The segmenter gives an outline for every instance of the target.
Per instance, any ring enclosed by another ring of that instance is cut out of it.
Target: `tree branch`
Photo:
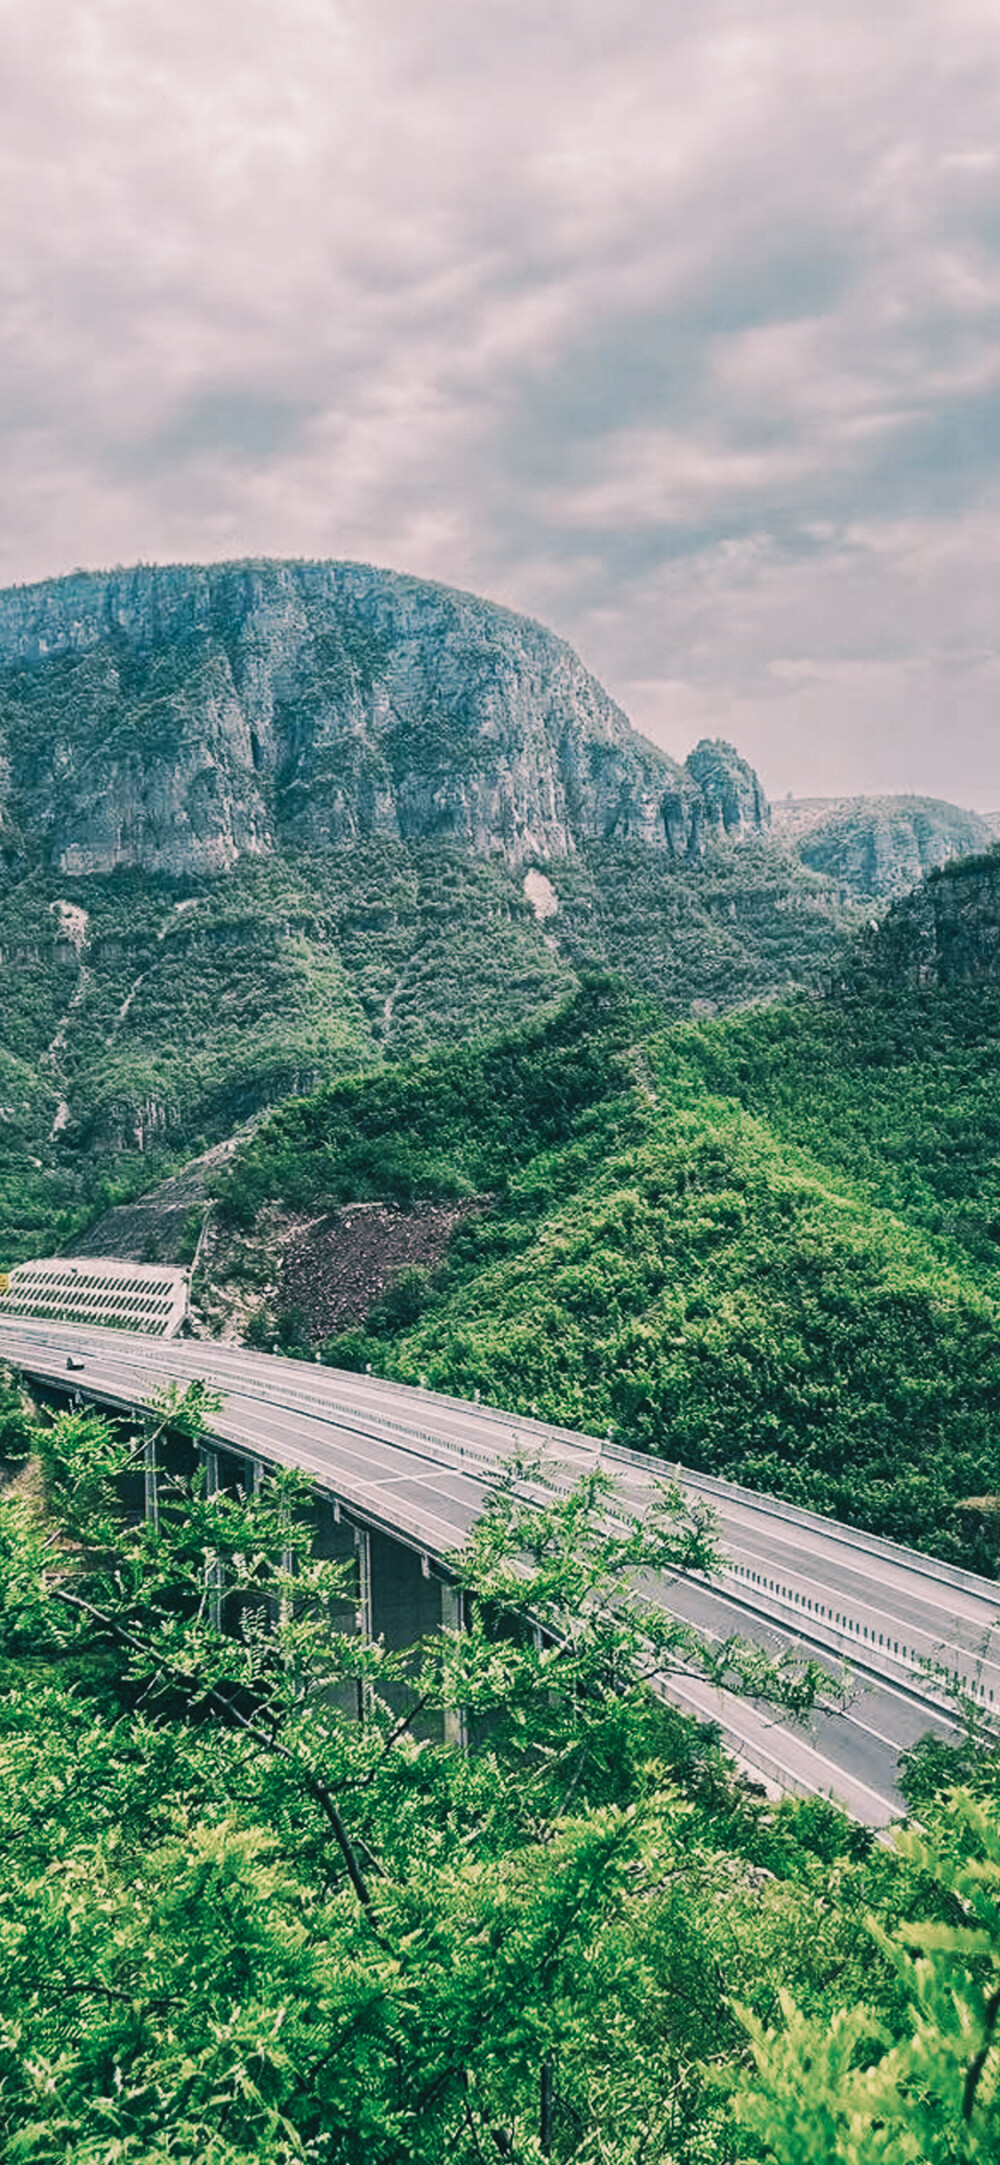
[[[154,1664],[158,1671],[184,1692],[190,1703],[200,1702],[212,1706],[228,1724],[244,1733],[263,1750],[284,1760],[294,1771],[307,1792],[319,1806],[327,1820],[339,1848],[355,1894],[365,1910],[372,1914],[372,1897],[334,1797],[327,1784],[285,1744],[259,1727],[217,1686],[206,1683],[176,1665],[92,1603],[60,1586],[50,1590],[61,1603],[88,1617],[119,1644]]]
[[[976,2093],[988,2055],[994,2044],[994,2034],[1000,2009],[1000,1987],[987,2002],[985,2010],[985,2035],[983,2044],[971,2063],[967,2074],[963,2095],[962,2117],[966,2123],[970,2123],[974,2109]]]
[[[160,1995],[151,1999],[140,2001],[135,1994],[123,1988],[114,1988],[99,1980],[71,1980],[64,1983],[59,1989],[62,1996],[79,1993],[99,1995],[111,2000],[123,2001],[137,2009],[160,2008],[178,2004],[178,1996],[173,1994]]]
[[[362,1789],[368,1786],[400,1737],[408,1730],[413,1722],[429,1703],[432,1694],[428,1691],[421,1695],[413,1706],[397,1723],[385,1739],[381,1750],[373,1764],[366,1772],[352,1787]]]

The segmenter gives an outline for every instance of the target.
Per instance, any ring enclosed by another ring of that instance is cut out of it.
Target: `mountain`
[[[470,596],[358,565],[263,563],[77,575],[0,594],[0,1132],[6,1147],[0,1200],[7,1260],[65,1239],[96,1204],[112,1205],[277,1100],[398,1055],[516,1025],[570,990],[593,962],[625,968],[680,1013],[700,998],[720,1007],[816,980],[836,950],[844,915],[834,890],[770,844],[766,801],[755,773],[732,747],[705,739],[682,766],[644,741],[565,644],[536,624]]]
[[[259,562],[74,575],[0,594],[0,748],[6,761],[2,814],[5,855],[12,869],[44,864],[70,876],[129,870],[180,877],[228,870],[238,859],[292,847],[326,851],[362,840],[447,841],[515,865],[566,853],[590,840],[627,839],[683,857],[699,853],[709,835],[765,829],[769,811],[754,774],[731,748],[706,745],[686,768],[641,738],[567,645],[537,623],[464,593],[357,564]]]
[[[704,739],[681,766],[643,740],[566,645],[540,626],[474,597],[361,565],[261,563],[82,574],[0,594],[0,1111],[2,1262],[47,1249],[278,1100],[405,1055],[514,1028],[571,992],[586,972],[611,966],[673,1016],[723,1011],[821,985],[834,970],[863,906],[845,881],[807,866],[771,820],[758,777],[731,745]]]
[[[773,808],[774,832],[792,845],[804,865],[835,880],[844,894],[861,899],[887,898],[905,893],[930,871],[954,858],[986,850],[997,832],[995,819],[935,799],[913,796],[834,799],[788,799]]]

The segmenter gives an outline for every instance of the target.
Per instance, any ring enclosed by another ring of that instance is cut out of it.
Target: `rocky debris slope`
[[[212,1216],[211,1179],[251,1130],[246,1130],[195,1159],[133,1203],[114,1207],[61,1252],[74,1257],[109,1257],[182,1266],[191,1264],[203,1230],[193,1321],[197,1334],[240,1336],[257,1312],[276,1320],[291,1313],[312,1346],[348,1326],[361,1323],[406,1269],[434,1270],[443,1260],[455,1226],[487,1206],[484,1198],[401,1207],[391,1203],[358,1202],[310,1220],[279,1210],[265,1211],[249,1237]]]
[[[784,800],[773,808],[775,833],[791,842],[806,867],[835,879],[844,893],[864,899],[898,896],[910,891],[925,875],[956,857],[984,851],[990,844],[995,830],[989,817],[941,801],[913,796],[872,798]]]
[[[120,867],[178,876],[228,869],[241,855],[271,853],[290,843],[326,850],[365,837],[448,840],[515,865],[566,853],[589,839],[630,839],[683,856],[700,852],[705,834],[762,828],[769,813],[755,776],[729,747],[703,745],[685,768],[641,738],[568,646],[540,625],[473,596],[386,571],[349,563],[288,563],[263,560],[221,566],[155,567],[69,577],[0,593],[0,844],[11,872],[41,861],[68,874],[106,873]]]
[[[356,1202],[312,1220],[275,1208],[262,1210],[248,1235],[215,1218],[210,1219],[194,1288],[194,1322],[197,1333],[242,1342],[248,1331],[258,1344],[292,1318],[297,1345],[319,1347],[331,1336],[363,1321],[408,1270],[433,1271],[443,1261],[453,1232],[462,1221],[487,1206],[486,1197],[446,1203],[417,1203],[405,1208],[388,1202]]]
[[[280,1276],[279,1305],[303,1314],[313,1340],[319,1340],[363,1319],[404,1269],[433,1269],[443,1260],[452,1231],[465,1218],[484,1207],[482,1200],[445,1204],[423,1203],[404,1209],[383,1203],[351,1205],[325,1218],[285,1249]]]

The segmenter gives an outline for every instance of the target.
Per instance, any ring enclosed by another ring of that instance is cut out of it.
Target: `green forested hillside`
[[[984,1284],[994,1284],[1000,1264],[1000,987],[984,984],[958,984],[922,992],[871,987],[867,997],[785,1004],[717,1029],[678,1029],[660,1044],[659,1059],[663,1076],[709,1088],[766,1120],[774,1135],[811,1150],[848,1191],[937,1237],[935,1252],[961,1266],[973,1263]]]
[[[269,1103],[399,1057],[514,1027],[572,989],[580,970],[595,962],[623,969],[674,1013],[687,1014],[698,1000],[725,1007],[817,983],[841,950],[850,921],[831,888],[767,844],[714,845],[701,863],[683,864],[651,850],[603,847],[549,867],[561,899],[557,914],[539,921],[526,897],[521,874],[443,843],[369,843],[323,854],[244,859],[228,874],[174,879],[129,873],[69,878],[36,871],[9,890],[0,905],[0,1219],[6,1237],[0,1264],[52,1248],[106,1204],[138,1190]]]
[[[607,982],[596,982],[554,1020],[502,1045],[437,1057],[282,1108],[221,1181],[224,1209],[247,1222],[267,1198],[314,1211],[358,1195],[437,1196],[479,1190],[490,1202],[454,1234],[445,1266],[430,1277],[410,1270],[359,1328],[329,1343],[326,1357],[529,1410],[702,1466],[992,1571],[996,1538],[987,1516],[960,1508],[966,1499],[1000,1491],[1000,1074],[996,1060],[1000,994],[991,986],[887,998],[879,1005],[808,1003],[669,1030]]]
[[[456,851],[372,845],[325,859],[247,860],[225,877],[168,881],[128,875],[67,881],[37,874],[8,895],[0,911],[3,1116],[0,1215],[8,1236],[4,1261],[43,1251],[117,1196],[147,1188],[163,1171],[272,1101],[429,1043],[514,1025],[573,982],[541,938],[531,907],[508,874]]]
[[[767,835],[752,835],[735,846],[711,847],[696,868],[637,846],[595,844],[574,856],[551,863],[546,870],[559,899],[559,914],[553,922],[563,953],[579,967],[607,966],[655,997],[670,1015],[730,1010],[788,994],[795,987],[819,987],[862,920],[858,907],[844,902],[834,882],[802,866],[786,843]]]

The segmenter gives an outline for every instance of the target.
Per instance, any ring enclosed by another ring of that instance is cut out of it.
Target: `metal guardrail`
[[[642,1476],[675,1480],[683,1488],[755,1511],[763,1520],[780,1518],[861,1557],[882,1557],[919,1578],[962,1589],[988,1606],[992,1616],[983,1618],[983,1643],[976,1649],[944,1632],[937,1636],[914,1623],[891,1625],[889,1618],[903,1614],[874,1590],[869,1603],[842,1593],[835,1605],[857,1612],[834,1623],[832,1601],[829,1614],[807,1613],[805,1600],[745,1582],[734,1554],[724,1564],[718,1590],[727,1582],[745,1610],[881,1678],[895,1676],[913,1685],[920,1675],[923,1697],[947,1704],[947,1691],[930,1689],[918,1667],[924,1659],[937,1658],[943,1675],[960,1680],[985,1712],[990,1708],[989,1693],[1000,1685],[1000,1668],[986,1650],[990,1625],[1000,1613],[1000,1585],[808,1511],[728,1482],[547,1423],[408,1386],[365,1380],[376,1400],[381,1391],[413,1403],[413,1421],[341,1393],[348,1374],[325,1370],[322,1377],[292,1360],[268,1361],[268,1375],[254,1373],[256,1356],[237,1378],[219,1375],[216,1384],[231,1396],[274,1411],[277,1395],[282,1409],[359,1439],[393,1443],[488,1485],[507,1456],[500,1439],[479,1445],[426,1426],[428,1413],[436,1406],[453,1418],[494,1424],[513,1443],[555,1447],[569,1477],[573,1467],[603,1461],[612,1473],[618,1465]],[[437,1514],[413,1514],[344,1468],[315,1468],[316,1477],[354,1510],[424,1550],[444,1556],[456,1540],[436,1543],[430,1528]],[[171,1349],[159,1342],[144,1363],[140,1346],[129,1343],[128,1354],[145,1373],[151,1400],[162,1387]],[[293,1455],[247,1442],[236,1420],[216,1419],[211,1425],[221,1441],[247,1453],[294,1463]],[[889,1647],[894,1639],[925,1642],[905,1665],[875,1641],[879,1624],[886,1625]],[[109,1333],[104,1347],[121,1358],[126,1348]],[[197,1349],[186,1345],[184,1367],[197,1365]],[[336,1393],[323,1388],[328,1378]]]
[[[578,1453],[588,1450],[608,1466],[618,1462],[649,1474],[653,1468],[664,1478],[804,1527],[851,1547],[876,1555],[937,1580],[994,1600],[1000,1613],[1000,1583],[882,1536],[875,1535],[827,1515],[748,1488],[740,1483],[689,1468],[681,1460],[662,1458],[628,1449],[610,1437],[570,1430],[535,1415],[516,1414],[483,1401],[468,1402],[418,1386],[393,1383],[389,1386],[395,1394],[412,1396],[416,1404],[434,1404],[469,1415],[482,1415],[544,1445],[559,1443]],[[365,1379],[377,1385],[380,1378]]]

